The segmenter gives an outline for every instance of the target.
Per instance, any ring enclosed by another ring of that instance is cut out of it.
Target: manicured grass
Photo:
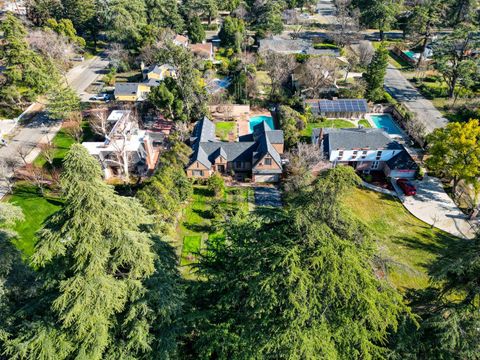
[[[138,82],[142,81],[142,74],[139,70],[135,70],[131,71],[122,73],[119,73],[115,75],[115,81],[118,82]]]
[[[268,94],[270,91],[271,85],[271,81],[269,76],[267,72],[265,71],[257,71],[256,76],[257,81],[259,86],[259,91],[264,94]]]
[[[192,200],[185,210],[184,214],[179,226],[178,233],[178,240],[182,242],[181,265],[186,266],[195,263],[197,254],[207,247],[209,241],[217,241],[222,239],[222,232],[217,230],[213,225],[214,221],[214,214],[212,212],[212,202],[214,199],[213,195],[209,192],[206,186],[194,185],[194,192]],[[248,188],[227,188],[225,196],[220,205],[224,212],[234,212],[238,210],[242,210],[247,211],[253,195],[253,190]],[[190,269],[185,269],[184,273],[188,274]]]
[[[365,119],[361,119],[363,120],[359,120],[358,124],[364,127],[365,128],[370,128],[372,127],[369,121]]]
[[[459,250],[462,240],[449,235],[437,229],[433,229],[428,225],[417,219],[406,210],[400,202],[386,195],[362,189],[357,189],[345,199],[345,203],[356,217],[371,229],[377,242],[379,255],[385,265],[387,279],[398,288],[403,291],[409,289],[422,289],[429,285],[429,272],[432,268],[435,260],[441,255],[452,254]]]
[[[321,122],[315,122],[307,123],[306,127],[301,132],[302,137],[309,138],[311,137],[312,132],[314,128],[352,128],[356,127],[354,123],[346,120],[340,119],[334,119],[332,120],[328,120]]]
[[[226,121],[224,122],[217,122],[215,123],[216,129],[216,136],[222,140],[223,141],[227,141],[229,136],[229,133],[233,133],[235,138],[236,136],[236,122],[232,121]]]
[[[14,229],[18,234],[18,239],[14,241],[15,246],[21,251],[25,257],[30,256],[33,252],[36,241],[35,233],[41,228],[46,219],[60,209],[62,203],[58,198],[47,195],[42,196],[36,187],[28,183],[20,182],[17,183],[13,194],[7,198],[7,201],[22,208],[25,219],[17,224]]]
[[[71,146],[75,141],[72,137],[65,133],[62,128],[55,136],[51,141],[54,146],[55,146],[55,150],[53,162],[54,166],[59,167],[65,156]],[[39,166],[44,166],[47,162],[41,153],[34,161],[34,165]]]

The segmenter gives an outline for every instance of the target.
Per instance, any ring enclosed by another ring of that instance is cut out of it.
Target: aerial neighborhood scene
[[[471,0],[0,0],[0,360],[206,359],[445,360],[480,360],[480,1]]]

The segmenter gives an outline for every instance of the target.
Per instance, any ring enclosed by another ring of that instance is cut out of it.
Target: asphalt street
[[[13,159],[20,161],[19,152],[19,148],[31,150],[27,161],[32,162],[38,153],[37,145],[42,142],[47,142],[53,138],[60,128],[61,122],[49,120],[45,113],[41,112],[25,125],[19,125],[14,131],[7,141],[7,145],[0,148],[0,160]],[[87,95],[85,90],[102,72],[108,66],[108,60],[103,56],[96,56],[79,64],[70,70],[66,76],[68,84],[84,99]],[[6,190],[5,182],[0,179],[0,199],[5,196]]]
[[[448,122],[434,106],[431,101],[427,99],[417,91],[398,69],[389,64],[384,81],[384,87],[396,100],[404,104],[409,110],[415,114],[417,119],[423,123],[428,133],[432,132],[434,129],[444,127]]]

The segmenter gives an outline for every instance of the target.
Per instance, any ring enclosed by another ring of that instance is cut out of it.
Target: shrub
[[[339,49],[339,47],[333,44],[325,43],[318,43],[313,45],[314,49]]]
[[[215,173],[208,179],[207,184],[208,190],[217,198],[221,198],[224,196],[225,192],[225,184],[223,178],[217,173]]]

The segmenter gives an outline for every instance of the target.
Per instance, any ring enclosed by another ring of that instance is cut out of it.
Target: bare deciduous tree
[[[76,142],[80,142],[82,139],[83,134],[82,123],[82,116],[80,112],[74,112],[70,117],[63,125],[63,131],[68,135],[73,138]]]
[[[53,31],[35,30],[28,34],[27,40],[32,48],[38,51],[45,56],[51,58],[58,67],[61,72],[64,73],[68,70],[71,57],[75,54],[76,49],[74,45],[68,41],[66,37]]]
[[[31,148],[25,145],[21,144],[20,144],[16,146],[15,151],[17,155],[18,155],[23,162],[25,166],[28,165],[27,158],[27,157],[30,153],[32,150]]]
[[[109,47],[107,52],[111,67],[118,69],[122,67],[122,64],[128,64],[130,59],[130,57],[129,52],[125,49],[124,48],[122,44],[116,43],[112,43]]]
[[[40,144],[38,145],[41,151],[41,154],[50,166],[52,166],[55,157],[56,147],[49,141],[50,142]]]
[[[301,83],[303,88],[302,92],[308,94],[312,97],[317,97],[325,90],[336,85],[337,76],[339,68],[339,64],[335,58],[328,56],[324,56],[320,57],[315,57],[309,58],[302,68],[299,80]]]
[[[42,166],[37,166],[32,164],[28,164],[25,169],[26,169],[28,176],[33,183],[37,186],[40,191],[40,192],[43,196],[45,192],[46,179],[46,175],[45,171]]]
[[[365,41],[360,41],[358,47],[358,51],[359,63],[363,66],[365,67],[369,65],[374,55],[375,51],[372,45],[369,41],[363,40]]]
[[[14,184],[14,177],[15,171],[19,164],[18,163],[17,159],[13,158],[8,158],[4,159],[0,159],[0,180],[4,183],[7,188],[9,193],[12,193]]]
[[[359,16],[358,12],[350,10],[351,0],[336,0],[335,2],[337,9],[336,21],[337,29],[332,35],[336,43],[342,46],[350,45],[359,35],[358,33],[359,27]]]
[[[112,149],[112,156],[109,156],[107,161],[120,167],[125,181],[128,182],[130,177],[130,164],[132,156],[132,152],[127,148],[132,134],[138,127],[138,119],[132,111],[129,116],[124,117],[116,122],[113,126],[108,122],[107,110],[103,111],[98,111],[94,113],[90,120],[90,126],[95,133],[105,138],[105,145]]]
[[[290,77],[296,65],[294,57],[290,55],[285,55],[276,53],[272,51],[268,51],[264,54],[265,66],[268,74],[270,78],[271,84],[271,92],[270,96],[273,96]]]

